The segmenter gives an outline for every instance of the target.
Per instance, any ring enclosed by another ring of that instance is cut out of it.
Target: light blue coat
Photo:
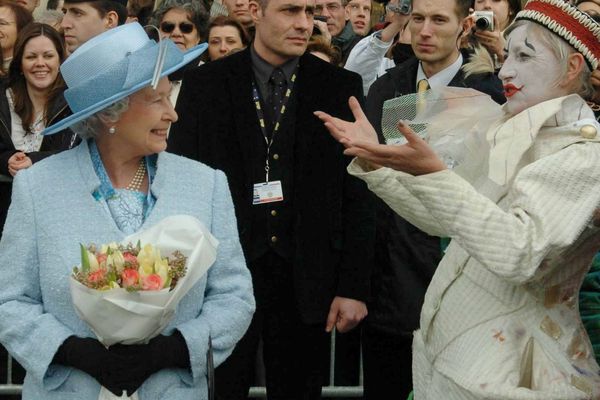
[[[80,263],[79,243],[105,243],[122,240],[125,236],[117,227],[105,209],[91,194],[100,185],[91,162],[86,141],[76,148],[49,158],[18,174],[14,181],[13,198],[0,247],[0,341],[27,371],[22,399],[94,400],[98,398],[100,387],[96,380],[80,370],[50,364],[59,346],[68,336],[94,337],[93,333],[77,316],[71,302],[68,279],[73,267]],[[182,300],[173,320],[164,333],[168,334],[176,327],[187,341],[192,371],[181,369],[164,369],[148,378],[138,391],[141,400],[176,399],[207,399],[206,357],[209,334],[212,338],[215,364],[220,364],[231,352],[248,327],[255,307],[251,280],[239,242],[234,210],[225,175],[200,163],[163,152],[158,155],[156,176],[151,189],[157,200],[153,209],[141,229],[152,226],[167,216],[182,214],[194,216],[204,223],[220,243],[216,262],[209,271]]]

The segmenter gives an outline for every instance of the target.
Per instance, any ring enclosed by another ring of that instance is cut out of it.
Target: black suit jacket
[[[420,312],[424,299],[424,295],[442,255],[440,238],[427,235],[395,213],[383,201],[377,200],[377,213],[375,259],[372,281],[373,300],[368,304],[369,310],[368,323],[378,330],[411,338],[414,330],[418,329]],[[372,85],[369,91],[366,109],[367,116],[377,131],[382,143],[383,139],[381,125],[383,102],[389,99],[416,92],[416,79],[419,61],[414,57],[389,70]],[[505,101],[500,80],[492,73],[478,74],[472,75],[465,79],[461,68],[447,86],[460,87],[469,87],[490,95],[496,102],[501,103]],[[463,52],[463,59],[468,61],[468,54]],[[478,110],[472,110],[475,116]]]
[[[293,179],[292,208],[293,276],[297,301],[303,319],[309,323],[320,323],[325,321],[333,296],[341,296],[365,301],[368,295],[371,259],[374,236],[374,210],[371,196],[363,182],[347,174],[345,168],[350,160],[342,154],[343,148],[329,134],[323,125],[312,113],[318,109],[346,119],[353,118],[346,101],[350,95],[361,98],[361,81],[358,75],[330,65],[311,55],[304,55],[300,59],[292,101],[295,105],[288,110],[279,133],[293,136]],[[180,119],[172,128],[169,140],[169,150],[224,171],[227,175],[236,211],[241,242],[247,256],[258,227],[252,227],[252,199],[254,182],[250,172],[264,150],[258,147],[256,137],[262,137],[252,97],[252,73],[250,51],[246,50],[199,67],[186,73],[178,100],[177,109]]]

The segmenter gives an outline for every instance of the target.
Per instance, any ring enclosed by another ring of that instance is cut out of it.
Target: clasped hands
[[[14,177],[19,170],[29,168],[32,164],[32,160],[23,152],[20,151],[15,153],[9,158],[8,163],[8,170],[10,174]]]
[[[124,390],[129,397],[140,387],[149,376],[165,368],[189,368],[189,354],[185,340],[179,331],[175,331],[171,336],[160,335],[150,340],[148,344],[140,345],[123,345],[119,344],[106,348],[97,339],[72,336],[65,340],[55,355],[53,363],[77,368],[90,375],[104,387],[117,396],[121,396]]]
[[[372,170],[382,167],[387,167],[416,176],[440,171],[446,169],[446,165],[436,154],[430,146],[407,125],[401,121],[398,124],[398,129],[408,141],[405,145],[389,145],[379,144],[376,132],[366,117],[355,97],[350,97],[349,105],[356,122],[348,122],[332,116],[324,112],[318,111],[314,113],[322,121],[333,137],[345,147],[344,154],[357,157],[363,161],[363,166]]]

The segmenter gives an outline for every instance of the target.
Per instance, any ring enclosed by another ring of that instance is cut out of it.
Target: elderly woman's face
[[[167,37],[174,41],[179,48],[184,51],[191,48],[199,43],[200,39],[199,34],[195,26],[190,19],[187,11],[179,8],[172,8],[164,16],[160,24],[161,37]]]
[[[559,84],[559,80],[562,74],[562,68],[563,62],[557,58],[552,50],[534,34],[528,31],[527,26],[520,26],[511,32],[506,41],[506,58],[498,76],[502,81],[507,101],[505,107],[506,112],[510,115],[515,115],[528,108],[542,102],[569,94],[567,89]]]
[[[115,139],[118,139],[122,146],[126,146],[131,149],[131,154],[142,155],[148,155],[165,151],[167,144],[167,134],[170,124],[177,120],[177,115],[169,99],[171,84],[165,76],[160,80],[156,90],[148,86],[130,96],[128,109],[122,114],[116,125]]]

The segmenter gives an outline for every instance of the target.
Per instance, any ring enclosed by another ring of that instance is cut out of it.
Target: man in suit
[[[188,72],[185,76],[177,107],[180,118],[171,131],[168,150],[203,162],[226,173],[233,196],[242,246],[252,275],[257,307],[251,326],[230,357],[216,372],[216,390],[218,399],[245,399],[250,386],[259,338],[263,341],[268,399],[319,399],[328,357],[328,333],[335,327],[340,333],[353,329],[366,315],[366,300],[369,288],[370,256],[374,238],[374,212],[370,195],[361,182],[345,173],[348,158],[338,155],[342,147],[332,139],[313,112],[321,109],[349,119],[352,115],[347,103],[348,96],[361,97],[361,81],[357,75],[333,66],[304,52],[313,27],[314,0],[251,0],[249,6],[256,28],[255,39],[251,48]]]
[[[363,327],[363,344],[365,400],[386,398],[386,393],[397,393],[399,397],[408,395],[412,388],[411,362],[412,358],[412,332],[419,328],[419,317],[426,290],[441,258],[443,245],[439,237],[429,236],[400,217],[382,201],[377,200],[377,213],[375,259],[372,281],[373,300],[368,303],[370,313]],[[467,18],[471,0],[414,0],[409,26],[412,46],[415,56],[389,70],[370,86],[366,107],[366,115],[383,142],[381,117],[384,101],[396,97],[417,92],[418,83],[434,89],[448,86],[469,87],[488,94],[499,104],[505,101],[501,82],[495,75],[491,58],[487,69],[479,69],[469,74],[464,72],[464,65],[475,60],[470,53],[459,50],[461,38],[471,33],[472,21]],[[389,42],[393,36],[388,35],[379,38]],[[487,65],[479,61],[478,65]]]

